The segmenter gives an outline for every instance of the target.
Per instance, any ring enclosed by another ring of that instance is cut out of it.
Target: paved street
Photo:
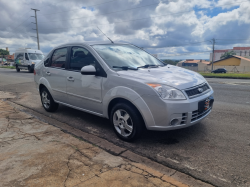
[[[115,144],[156,161],[170,167],[217,186],[236,186],[245,187],[250,186],[250,138],[249,134],[250,130],[250,80],[226,79],[207,79],[215,92],[215,101],[213,110],[209,117],[197,125],[184,129],[165,132],[160,132],[146,131],[140,139],[133,143],[127,143],[118,139],[113,132],[108,120],[63,106],[60,106],[56,113],[47,113],[42,107],[38,93],[35,88],[33,80],[33,75],[25,71],[18,73],[14,70],[0,69],[0,91],[7,91],[12,92],[18,96],[17,98],[10,100],[49,117],[68,124],[85,132],[88,132],[103,138]]]

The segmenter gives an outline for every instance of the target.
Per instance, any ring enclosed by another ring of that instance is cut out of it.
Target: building
[[[224,59],[220,59],[220,60],[214,62],[213,65],[216,66],[242,66],[240,67],[245,66],[250,66],[250,59],[243,57],[235,55]],[[211,63],[208,65],[211,66]]]
[[[250,59],[241,56],[233,55],[235,56],[230,56],[230,57],[218,60],[213,63],[213,70],[220,68],[224,68],[229,72],[241,72],[243,73],[250,72]],[[205,66],[198,66],[198,71],[201,72],[210,72],[212,69],[212,63],[209,64]]]
[[[14,53],[11,55],[5,55],[5,59],[6,58],[8,62],[14,62]]]
[[[216,61],[220,60],[220,58],[225,52],[229,52],[231,51],[235,52],[237,56],[248,57],[249,59],[250,55],[250,47],[233,47],[233,49],[218,50],[214,50],[214,61]],[[210,53],[210,61],[212,61],[213,53]]]
[[[182,61],[181,61],[177,63],[177,66],[184,67],[196,67],[200,64],[199,63],[209,64],[210,62],[203,60],[197,60],[191,59],[187,59]]]

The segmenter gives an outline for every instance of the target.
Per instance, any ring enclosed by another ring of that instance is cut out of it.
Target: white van
[[[40,62],[44,57],[42,51],[34,49],[24,48],[20,48],[15,51],[15,56],[14,60],[16,68],[16,71],[19,72],[21,68],[29,71],[31,74],[34,70],[34,67],[36,63]]]

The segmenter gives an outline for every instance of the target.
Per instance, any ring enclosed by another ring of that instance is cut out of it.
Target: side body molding
[[[152,114],[149,108],[145,102],[140,96],[140,95],[133,90],[129,88],[121,86],[120,86],[113,88],[106,93],[103,98],[103,117],[109,118],[108,109],[109,104],[113,99],[118,98],[122,98],[127,100],[134,104],[141,114],[144,120],[146,128],[147,128],[150,126],[155,126],[155,122]]]

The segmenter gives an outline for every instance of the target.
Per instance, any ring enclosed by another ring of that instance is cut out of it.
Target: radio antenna
[[[112,42],[110,43],[114,43],[107,35],[103,33],[99,27],[97,26],[98,29]]]

